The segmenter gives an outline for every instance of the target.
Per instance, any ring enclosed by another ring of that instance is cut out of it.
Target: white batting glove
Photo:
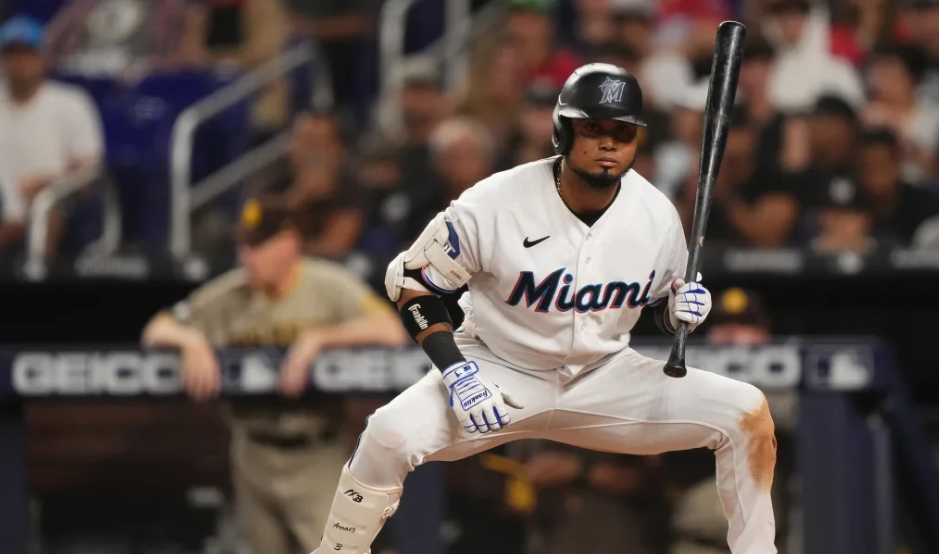
[[[478,365],[473,360],[452,365],[443,371],[443,379],[450,391],[450,404],[465,429],[471,433],[486,433],[499,430],[511,424],[511,418],[506,405],[521,410],[524,406],[497,385],[486,380],[479,372]]]
[[[689,330],[693,330],[704,322],[712,306],[711,293],[700,284],[702,274],[698,273],[696,282],[685,283],[683,279],[677,279],[672,282],[669,300],[669,318],[673,329],[677,329],[679,322],[689,323]]]

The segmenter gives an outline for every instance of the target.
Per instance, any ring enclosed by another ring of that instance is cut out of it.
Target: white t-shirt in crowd
[[[18,104],[13,101],[4,82],[0,81],[0,163],[1,168],[0,189],[3,205],[2,218],[6,221],[23,221],[25,206],[19,185],[23,179],[61,175],[71,163],[81,160],[101,159],[104,147],[100,118],[91,98],[79,88],[54,82],[46,82],[31,100],[24,104]]]

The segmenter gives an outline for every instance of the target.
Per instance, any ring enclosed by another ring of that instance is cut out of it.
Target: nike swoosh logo
[[[530,241],[527,236],[522,243],[525,248],[530,248],[550,238],[550,235],[533,241]]]

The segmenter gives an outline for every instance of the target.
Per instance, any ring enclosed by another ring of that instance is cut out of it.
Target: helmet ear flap
[[[552,141],[555,153],[561,155],[566,155],[569,151],[571,144],[571,139],[572,129],[568,118],[559,115],[559,107],[555,106],[553,116],[554,128],[552,137]]]

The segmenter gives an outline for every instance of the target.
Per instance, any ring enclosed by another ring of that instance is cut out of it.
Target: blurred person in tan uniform
[[[296,402],[309,378],[310,365],[324,349],[370,345],[403,345],[407,338],[396,313],[353,275],[335,263],[302,257],[301,219],[284,202],[273,199],[253,199],[245,203],[238,232],[240,267],[212,280],[169,311],[158,313],[144,329],[142,340],[146,347],[172,347],[181,350],[183,383],[193,399],[206,400],[218,394],[221,383],[218,362],[212,349],[230,347],[290,347],[280,372],[279,390],[286,399],[268,398],[239,399],[226,406],[231,430],[231,450],[236,510],[241,531],[255,554],[290,554],[310,551],[319,543],[341,468],[351,453],[353,442],[344,438],[340,424],[346,404],[340,399],[318,399],[314,402]]]

